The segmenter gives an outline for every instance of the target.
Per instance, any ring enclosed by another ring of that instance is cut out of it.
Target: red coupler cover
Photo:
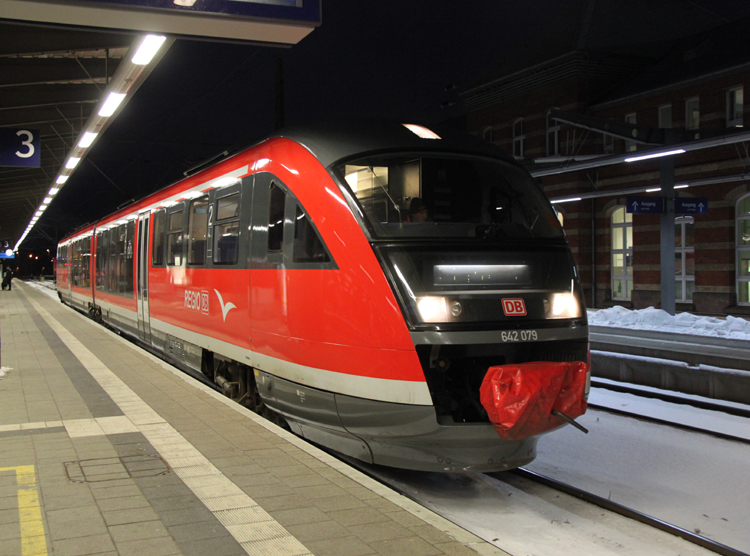
[[[587,405],[584,396],[588,367],[586,363],[578,361],[565,363],[547,362],[536,362],[495,366],[488,369],[480,389],[480,400],[499,436],[507,440],[517,440],[540,434],[558,426],[564,422],[561,418],[551,414],[553,408],[574,419],[585,412]]]

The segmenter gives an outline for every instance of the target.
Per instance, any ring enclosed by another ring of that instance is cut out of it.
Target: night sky
[[[323,0],[322,25],[295,46],[281,48],[178,39],[80,166],[39,222],[54,241],[84,223],[108,214],[132,198],[138,198],[180,179],[182,172],[234,145],[249,145],[275,131],[275,111],[277,58],[283,59],[285,123],[291,125],[318,118],[341,117],[385,118],[429,125],[459,117],[463,112],[458,92],[532,54],[550,58],[559,50],[566,51],[579,32],[579,27],[559,25],[561,21],[575,22],[585,11],[587,0],[463,0],[459,2],[439,2],[423,0],[382,0],[378,2],[343,0]],[[750,11],[749,2],[733,0],[693,0],[693,5],[706,5],[716,14],[730,18]],[[614,9],[622,9],[633,2],[609,0]],[[34,232],[26,241],[36,245],[34,238]]]

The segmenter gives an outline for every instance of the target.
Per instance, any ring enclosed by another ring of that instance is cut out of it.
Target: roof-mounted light
[[[625,162],[631,162],[649,159],[656,158],[678,154],[685,153],[685,149],[677,149],[675,150],[667,151],[649,154],[640,156],[632,157],[624,159]]]
[[[99,111],[97,115],[104,117],[108,117],[112,115],[125,98],[127,94],[115,93],[114,92],[109,94],[102,107]]]
[[[79,157],[70,157],[67,161],[65,167],[68,169],[74,169],[80,161],[82,159]]]
[[[133,64],[140,65],[147,65],[151,61],[166,39],[166,37],[158,35],[147,35],[144,39],[131,60]]]
[[[413,124],[401,124],[408,129],[413,133],[421,138],[426,139],[441,139],[441,137],[429,129],[425,127]]]
[[[89,147],[91,145],[98,135],[98,133],[90,132],[85,132],[78,144],[78,147],[85,148]]]
[[[56,180],[56,183],[61,185],[65,183],[68,180],[69,176],[67,175],[59,175]]]

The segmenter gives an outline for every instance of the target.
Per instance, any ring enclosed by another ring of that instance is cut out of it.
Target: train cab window
[[[208,220],[208,197],[193,200],[190,206],[188,229],[188,258],[187,263],[190,265],[201,265],[205,264],[206,250],[206,243]]]
[[[164,266],[164,255],[165,247],[164,242],[165,230],[166,212],[163,208],[154,214],[153,242],[152,257],[152,266]]]
[[[167,246],[167,264],[170,266],[181,266],[183,261],[183,210],[169,214],[169,228]]]
[[[217,220],[213,230],[213,260],[214,264],[235,264],[238,262],[239,230],[239,205],[240,197],[239,192],[217,199],[217,211],[216,209]]]
[[[293,254],[293,261],[296,263],[315,263],[330,262],[330,258],[321,240],[308,217],[300,205],[296,205],[295,228]]]
[[[283,247],[284,214],[286,198],[286,193],[276,184],[272,182],[270,193],[268,230],[268,252],[274,252],[281,251]]]

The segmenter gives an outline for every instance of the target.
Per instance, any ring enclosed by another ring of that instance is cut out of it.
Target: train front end
[[[534,459],[539,436],[564,424],[564,417],[575,417],[585,411],[589,374],[588,327],[580,282],[567,240],[553,208],[526,171],[512,159],[491,148],[480,151],[457,140],[444,141],[439,135],[423,137],[416,149],[379,150],[340,159],[329,167],[362,227],[398,301],[432,397],[434,407],[368,411],[364,401],[342,400],[338,410],[349,431],[368,442],[378,464],[446,471],[494,471],[519,467]]]

